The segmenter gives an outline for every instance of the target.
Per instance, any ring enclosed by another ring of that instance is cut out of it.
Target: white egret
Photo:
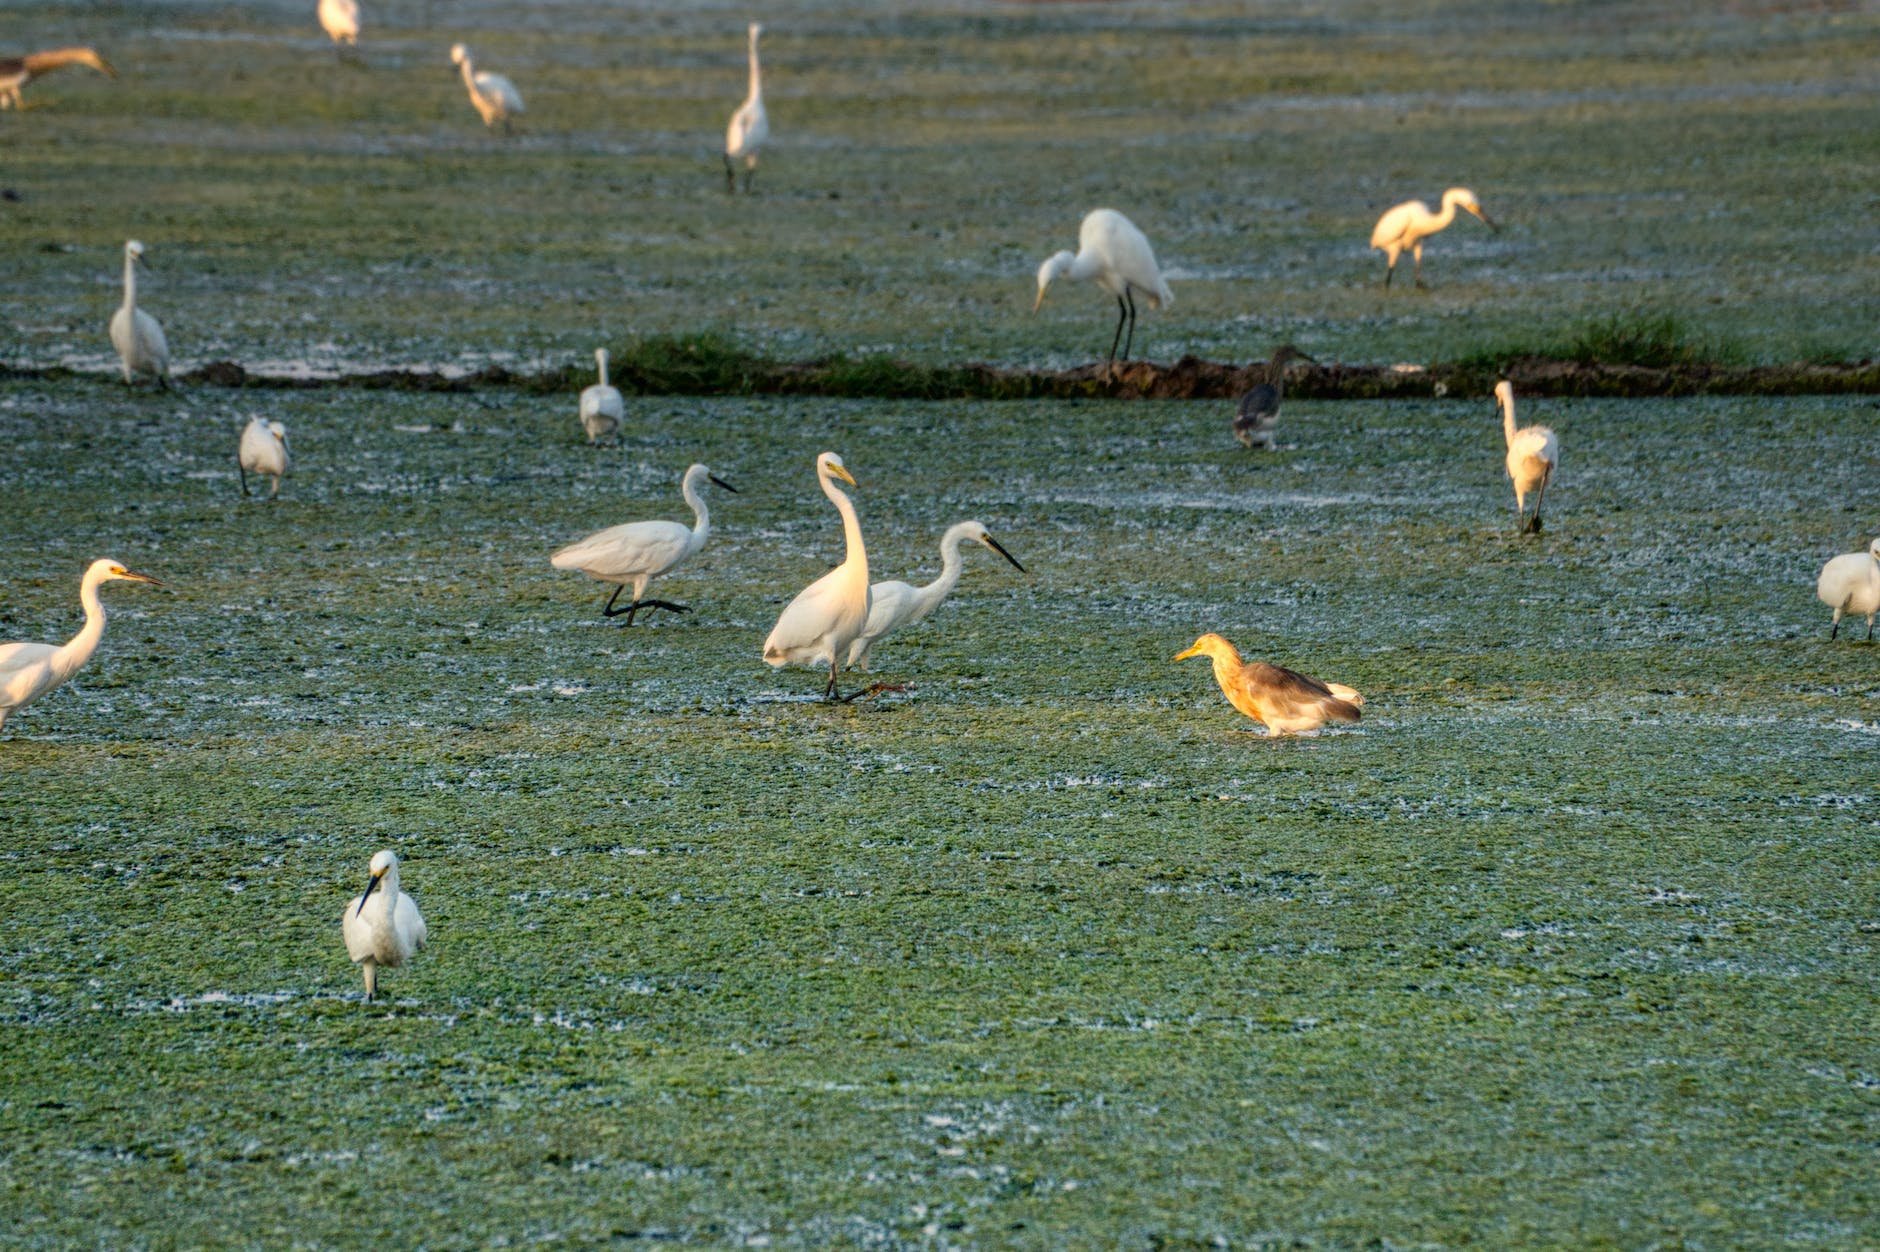
[[[261,476],[271,476],[273,481],[269,499],[277,497],[282,477],[288,473],[289,459],[285,428],[282,423],[257,416],[248,423],[241,434],[238,451],[238,465],[244,497],[251,494],[246,479],[247,472],[252,471]]]
[[[849,646],[847,664],[849,668],[867,671],[870,650],[874,642],[900,628],[924,620],[945,600],[959,580],[963,567],[960,548],[963,541],[975,541],[998,553],[1023,573],[1025,568],[990,535],[981,522],[970,520],[953,524],[943,535],[940,542],[942,573],[933,581],[919,588],[898,580],[878,582],[870,586],[870,603],[863,631]]]
[[[579,395],[579,418],[591,445],[601,439],[614,437],[624,416],[624,400],[621,392],[609,383],[608,369],[609,355],[604,348],[595,350],[599,380],[597,384],[588,386]]]
[[[368,1003],[375,998],[379,967],[399,967],[427,945],[428,931],[414,899],[401,891],[397,856],[390,850],[381,850],[371,858],[369,884],[363,893],[348,904],[342,916],[342,933],[350,958],[362,967]]]
[[[467,46],[458,42],[451,49],[451,60],[460,67],[463,81],[468,91],[471,102],[490,129],[500,121],[506,134],[511,130],[511,118],[526,112],[521,95],[508,78],[496,73],[475,71]]]
[[[358,0],[319,0],[317,14],[320,25],[334,43],[336,50],[349,46],[356,47],[361,27]]]
[[[1052,282],[1063,276],[1075,281],[1091,280],[1118,300],[1119,319],[1109,356],[1110,363],[1115,361],[1118,341],[1123,343],[1123,359],[1128,361],[1136,316],[1134,291],[1141,290],[1151,308],[1170,306],[1174,299],[1145,235],[1121,213],[1110,209],[1095,209],[1081,221],[1078,252],[1060,251],[1043,262],[1038,271],[1034,314],[1038,311]],[[1128,322],[1129,338],[1124,340],[1124,323]]]
[[[91,47],[77,46],[33,52],[20,57],[0,58],[0,109],[11,107],[25,109],[21,89],[35,79],[60,68],[74,64],[85,65],[113,78],[117,76],[116,70]]]
[[[742,161],[745,166],[745,193],[749,194],[759,151],[769,138],[769,126],[762,98],[758,43],[763,28],[759,23],[751,23],[748,29],[749,92],[746,99],[730,120],[727,131],[724,157],[727,179],[727,193],[735,192],[735,162]]]
[[[1539,533],[1542,528],[1541,507],[1545,489],[1550,483],[1558,461],[1558,442],[1555,432],[1549,427],[1537,425],[1516,429],[1512,383],[1504,380],[1497,383],[1494,392],[1502,420],[1507,449],[1505,463],[1517,497],[1517,515],[1521,533]],[[1536,505],[1532,518],[1526,517],[1524,500],[1529,491],[1536,494]]]
[[[122,304],[112,317],[108,326],[110,338],[119,357],[125,383],[132,384],[138,376],[150,376],[166,389],[174,386],[170,374],[170,354],[162,327],[154,317],[136,306],[136,268],[139,264],[148,265],[144,260],[145,247],[139,240],[128,240],[124,246],[124,294]]]
[[[1421,256],[1424,239],[1450,226],[1458,206],[1475,216],[1492,230],[1499,229],[1481,207],[1474,193],[1467,188],[1455,187],[1443,193],[1441,214],[1432,213],[1425,202],[1413,200],[1392,207],[1378,220],[1371,238],[1370,248],[1385,251],[1387,258],[1386,290],[1390,285],[1395,265],[1405,249],[1412,253],[1415,265],[1415,285],[1425,286],[1421,277]]]
[[[1286,364],[1294,359],[1316,363],[1316,359],[1290,344],[1284,344],[1275,350],[1268,364],[1266,381],[1253,387],[1239,399],[1233,423],[1234,434],[1246,447],[1274,450],[1277,445],[1273,434],[1283,396]]]
[[[1868,628],[1866,638],[1872,640],[1876,614],[1880,614],[1880,538],[1876,538],[1867,551],[1841,555],[1832,558],[1822,567],[1817,584],[1818,598],[1833,610],[1831,639],[1838,637],[1838,624],[1844,615],[1866,616]]]
[[[1235,709],[1267,727],[1270,737],[1320,729],[1329,721],[1358,723],[1363,698],[1356,690],[1342,684],[1326,683],[1285,668],[1261,662],[1244,662],[1235,647],[1221,635],[1211,632],[1201,635],[1191,647],[1174,657],[1177,662],[1201,654],[1210,658],[1217,683]]]
[[[838,667],[866,626],[870,601],[867,557],[856,511],[848,496],[833,486],[836,478],[856,487],[840,456],[833,452],[822,452],[815,463],[820,487],[839,511],[844,525],[846,556],[841,564],[797,594],[784,610],[764,643],[763,659],[775,669],[789,664],[830,667],[824,699],[836,699]]]
[[[62,685],[90,659],[102,639],[107,617],[98,591],[102,584],[116,579],[168,586],[152,576],[131,571],[112,559],[94,560],[82,580],[80,594],[86,620],[83,629],[63,646],[26,642],[0,643],[0,726],[4,725],[8,715]]]
[[[549,560],[556,568],[579,571],[598,581],[615,584],[615,589],[603,609],[605,618],[625,614],[627,627],[641,608],[688,612],[690,607],[666,601],[644,599],[650,580],[665,575],[691,557],[703,546],[710,532],[709,511],[699,489],[706,480],[736,494],[736,489],[715,475],[703,464],[692,464],[682,478],[682,495],[695,513],[695,523],[690,529],[677,522],[658,520],[621,524],[595,533],[554,553]],[[620,593],[630,583],[633,589],[633,600],[624,610],[613,607]]]

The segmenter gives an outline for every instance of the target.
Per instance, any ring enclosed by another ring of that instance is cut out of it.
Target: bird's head
[[[993,537],[982,523],[975,520],[957,524],[957,529],[962,538],[973,540],[996,552],[1021,572],[1026,572],[1023,566]]]
[[[457,43],[451,47],[451,63],[460,65],[468,59],[469,53],[465,44]]]
[[[1876,538],[1870,545],[1869,552],[1874,559],[1880,560],[1880,538]]]
[[[710,482],[734,494],[738,494],[737,489],[721,478],[712,473],[706,465],[695,463],[688,468],[685,477],[686,482],[691,485],[696,486],[701,480]]]
[[[1318,365],[1317,359],[1292,344],[1288,343],[1282,345],[1275,350],[1272,361],[1281,366],[1292,360],[1302,360]]]
[[[269,421],[266,426],[270,434],[278,441],[285,445],[287,436],[284,424],[278,421]]]
[[[1226,657],[1238,660],[1240,655],[1230,642],[1217,633],[1209,632],[1198,637],[1194,644],[1174,657],[1173,661],[1180,661],[1199,655],[1205,655],[1211,658]]]
[[[369,882],[360,899],[359,908],[355,911],[355,916],[362,912],[366,902],[374,890],[378,889],[387,874],[395,870],[399,860],[393,851],[388,849],[377,852],[372,858],[369,868]]]
[[[1497,224],[1491,220],[1472,191],[1466,188],[1453,188],[1445,193],[1445,202],[1452,201],[1458,206],[1479,219],[1492,230],[1499,230]]]
[[[854,487],[859,486],[846,468],[842,459],[839,455],[831,451],[822,453],[817,460],[818,475],[838,478]]]
[[[118,75],[114,67],[93,49],[86,47],[77,50],[75,60],[115,79]]]
[[[144,265],[146,268],[150,268],[145,256],[145,245],[140,241],[133,239],[127,241],[124,247],[125,255],[135,263]]]
[[[1498,413],[1510,411],[1513,405],[1514,391],[1511,381],[1505,379],[1497,382],[1493,390]]]
[[[169,585],[154,577],[130,570],[119,562],[105,557],[93,562],[87,575],[98,582],[120,580],[141,582],[165,587]]]
[[[763,31],[763,26],[759,23],[751,23],[748,28],[748,36],[751,42],[755,43],[759,38]]]
[[[1040,309],[1050,286],[1055,280],[1068,272],[1075,258],[1074,254],[1067,250],[1056,253],[1042,262],[1037,272],[1037,292],[1033,310],[1034,314]]]

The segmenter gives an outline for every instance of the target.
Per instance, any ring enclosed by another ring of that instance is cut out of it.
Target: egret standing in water
[[[319,0],[317,14],[320,25],[334,43],[336,51],[342,52],[347,46],[356,48],[361,27],[358,0]]]
[[[1174,299],[1145,235],[1122,214],[1109,208],[1091,211],[1081,222],[1078,253],[1062,250],[1043,262],[1038,271],[1034,315],[1042,305],[1050,285],[1060,276],[1075,281],[1091,280],[1118,300],[1119,319],[1108,358],[1112,364],[1116,359],[1118,342],[1123,343],[1123,360],[1128,361],[1136,316],[1134,292],[1141,290],[1151,308],[1170,306]],[[1124,339],[1125,321],[1128,325],[1128,340]]]
[[[489,129],[501,121],[506,135],[511,129],[511,118],[526,112],[523,101],[516,88],[505,76],[491,72],[475,71],[467,46],[458,42],[451,49],[451,60],[460,67],[462,78],[472,103]]]
[[[62,685],[91,658],[103,636],[107,618],[98,590],[106,581],[125,580],[165,586],[159,579],[129,570],[120,563],[110,559],[94,560],[82,580],[80,594],[86,620],[83,629],[63,646],[24,642],[0,644],[0,726],[4,726],[8,715]]]
[[[704,544],[710,532],[709,512],[699,489],[706,480],[736,494],[732,486],[711,473],[704,464],[692,464],[682,477],[682,495],[696,515],[691,529],[677,522],[658,520],[622,524],[599,531],[553,554],[550,559],[555,568],[580,571],[599,581],[617,584],[602,612],[605,618],[625,614],[628,627],[641,608],[689,612],[688,606],[667,601],[644,599],[650,580],[668,573],[696,553]],[[633,601],[623,610],[614,607],[620,593],[629,582],[633,588]]]
[[[124,300],[109,322],[109,336],[120,360],[124,381],[131,385],[137,377],[149,376],[166,389],[174,386],[170,375],[170,354],[162,327],[154,317],[136,306],[136,266],[149,264],[143,260],[145,247],[139,240],[128,240],[124,246]]]
[[[342,933],[350,958],[362,967],[367,1003],[375,998],[379,967],[398,967],[427,945],[428,931],[414,899],[401,891],[397,856],[390,850],[380,850],[370,861],[370,878],[364,893],[348,904],[342,916]]]
[[[1514,413],[1514,396],[1511,382],[1504,380],[1497,383],[1494,393],[1502,420],[1506,449],[1505,465],[1517,497],[1517,516],[1520,533],[1539,533],[1542,528],[1541,507],[1545,489],[1550,482],[1558,462],[1558,442],[1554,431],[1549,427],[1537,425],[1516,429]],[[1536,505],[1531,520],[1526,515],[1524,500],[1529,491],[1536,495]]]
[[[1329,721],[1358,723],[1363,698],[1356,690],[1342,684],[1326,683],[1291,670],[1261,662],[1244,662],[1235,647],[1221,635],[1210,632],[1199,637],[1192,646],[1175,657],[1176,662],[1201,654],[1210,657],[1218,685],[1231,703],[1240,712],[1267,727],[1270,737],[1320,729]]]
[[[113,78],[117,76],[115,69],[91,47],[80,46],[46,50],[27,54],[21,57],[0,58],[0,108],[25,108],[21,92],[23,87],[35,79],[53,71],[74,64],[85,65]]]
[[[238,451],[238,471],[241,476],[242,493],[245,498],[251,494],[246,479],[248,471],[273,478],[269,499],[277,498],[282,477],[288,473],[289,461],[285,427],[282,423],[257,416],[246,425],[241,436]]]
[[[867,671],[870,650],[874,642],[901,627],[922,621],[944,601],[958,582],[962,572],[961,544],[965,541],[975,541],[998,553],[1022,573],[1025,568],[990,535],[982,522],[968,520],[954,524],[944,533],[940,542],[942,569],[937,579],[918,588],[903,581],[886,581],[873,584],[869,589],[870,603],[863,632],[849,645],[847,667]]]
[[[608,372],[609,355],[604,348],[596,350],[599,382],[582,390],[579,399],[579,417],[591,445],[603,438],[614,438],[624,415],[624,402],[621,392],[610,384]]]
[[[1414,255],[1415,285],[1421,287],[1425,285],[1421,277],[1421,256],[1424,239],[1450,226],[1458,206],[1475,216],[1493,231],[1499,229],[1481,207],[1474,193],[1466,188],[1457,187],[1446,190],[1442,199],[1442,213],[1432,213],[1425,202],[1414,200],[1394,206],[1381,217],[1374,229],[1370,245],[1372,249],[1385,251],[1387,258],[1387,272],[1384,287],[1388,289],[1400,254],[1407,249]]]
[[[838,454],[824,451],[815,462],[819,484],[842,517],[847,554],[841,564],[797,594],[785,608],[764,644],[763,659],[774,668],[791,665],[830,667],[824,699],[836,700],[838,666],[847,658],[850,645],[861,635],[868,619],[870,595],[867,557],[856,511],[848,496],[834,486],[835,479],[857,486]]]
[[[1284,344],[1275,350],[1269,362],[1266,381],[1253,387],[1239,399],[1233,425],[1235,436],[1247,447],[1274,450],[1277,445],[1273,434],[1284,392],[1285,368],[1291,360],[1303,360],[1316,363],[1315,359],[1290,344]]]
[[[759,151],[769,138],[769,126],[761,92],[761,78],[758,47],[762,26],[753,22],[748,29],[749,91],[746,99],[730,120],[727,131],[724,157],[727,180],[727,193],[736,191],[735,163],[742,160],[746,170],[744,191],[749,194]]]

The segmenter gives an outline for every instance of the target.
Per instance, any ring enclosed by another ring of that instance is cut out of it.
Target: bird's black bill
[[[368,886],[362,895],[359,906],[355,913],[355,917],[363,912],[366,901],[375,889],[379,886],[380,880],[379,876],[375,875],[370,878]]]
[[[714,474],[708,474],[709,480],[718,486],[737,495],[738,493],[737,489],[727,482]]]
[[[985,542],[1021,572],[1027,572],[1022,565],[1001,545],[988,534],[985,538]]]

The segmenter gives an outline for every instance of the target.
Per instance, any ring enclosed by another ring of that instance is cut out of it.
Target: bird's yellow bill
[[[1036,314],[1041,307],[1046,294],[1047,288],[1040,286],[1034,304],[1033,313]]]
[[[829,470],[832,475],[840,478],[851,486],[859,487],[859,485],[843,465],[830,464]]]
[[[128,570],[121,570],[118,576],[122,579],[142,582],[168,588],[168,584],[152,576]]]
[[[1172,660],[1177,661],[1187,659],[1200,654],[1202,650],[1198,643],[1178,654]]]

